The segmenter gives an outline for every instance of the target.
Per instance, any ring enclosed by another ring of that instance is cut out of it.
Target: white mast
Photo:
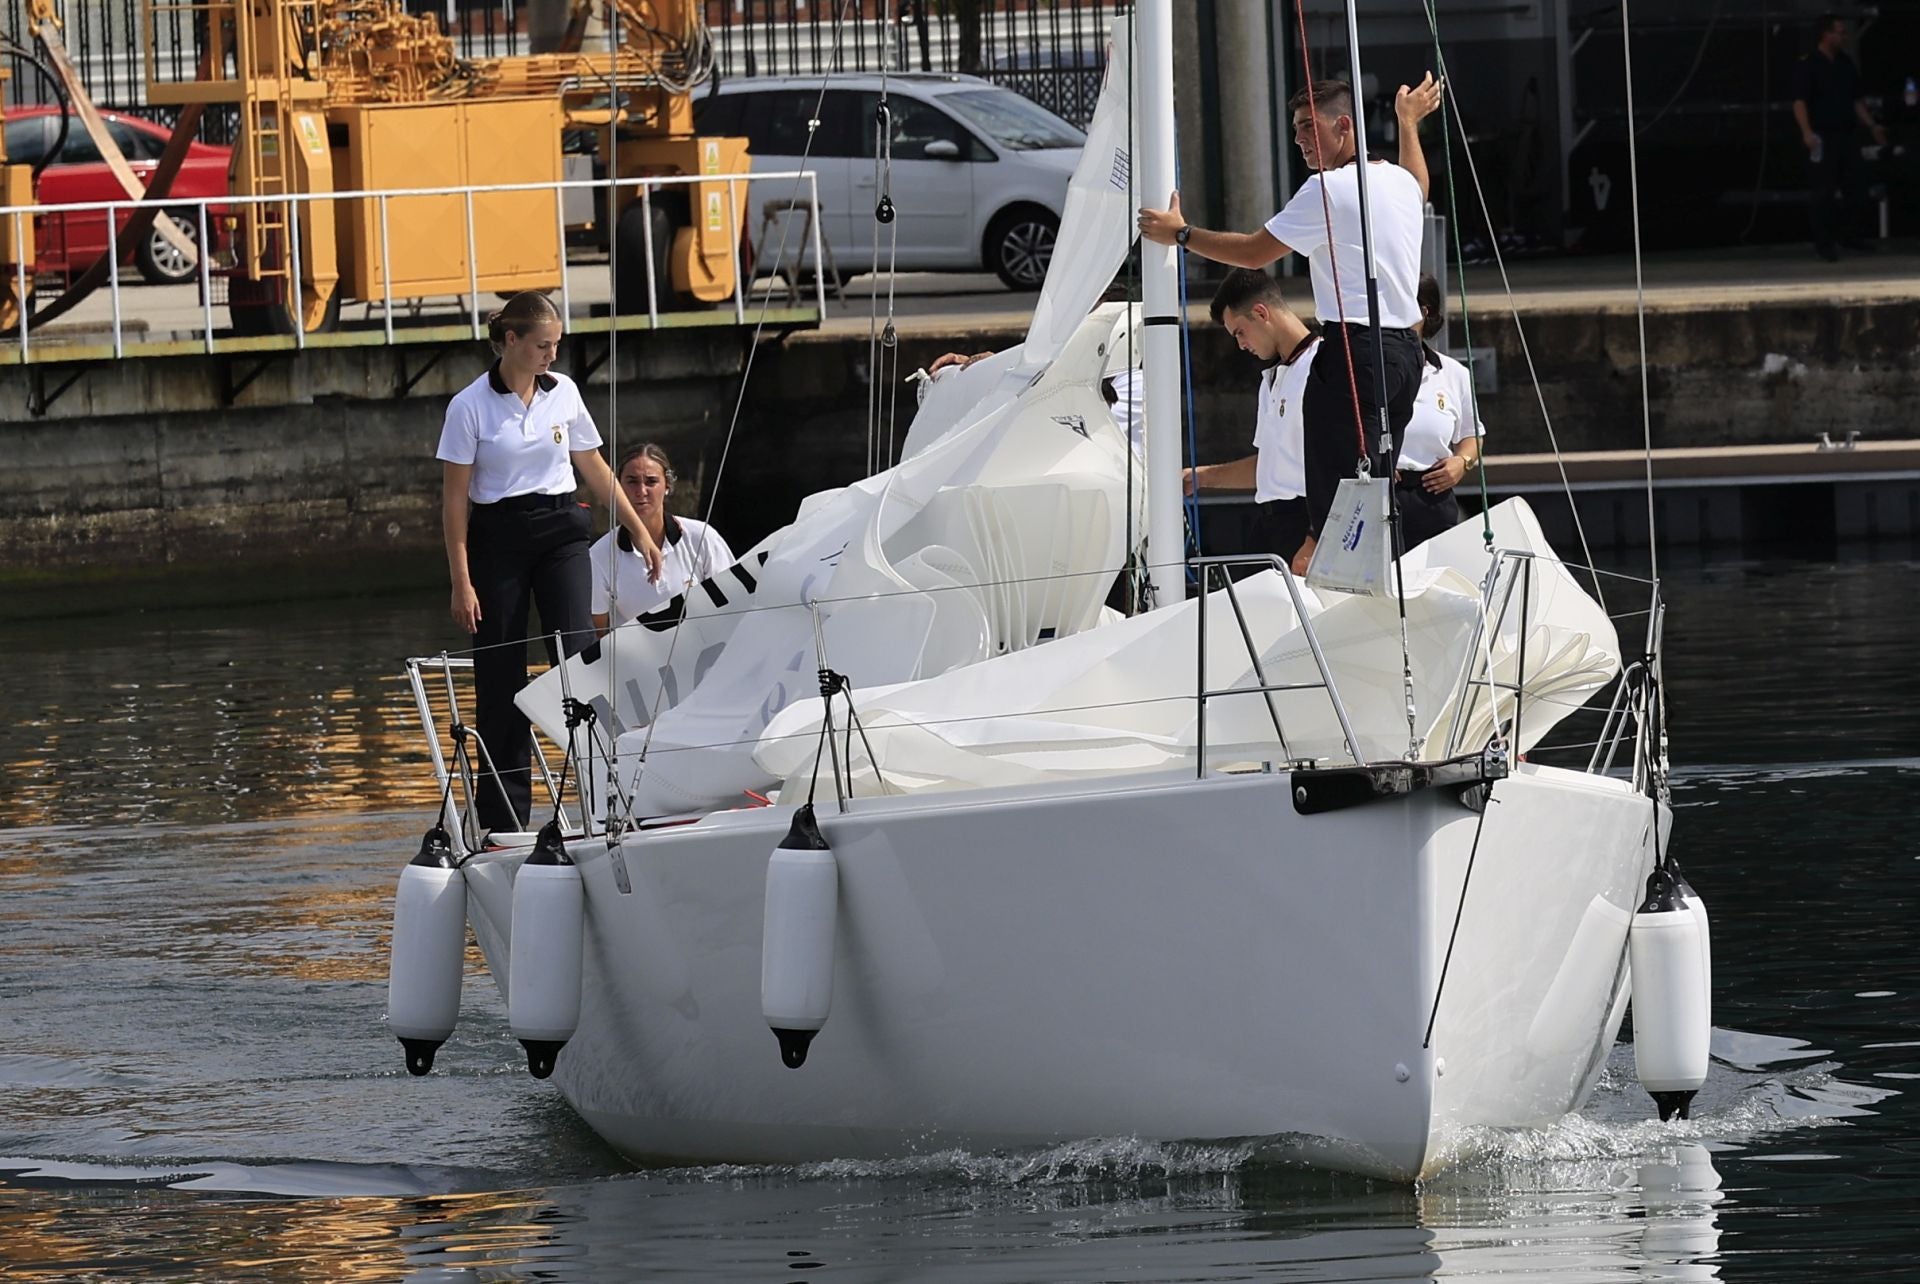
[[[1146,466],[1148,499],[1148,571],[1156,606],[1180,601],[1185,595],[1185,545],[1181,478],[1180,357],[1178,248],[1142,241]],[[1172,0],[1142,0],[1137,10],[1140,100],[1139,190],[1145,205],[1162,206],[1175,186]]]

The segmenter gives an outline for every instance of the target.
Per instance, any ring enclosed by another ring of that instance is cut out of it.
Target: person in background
[[[1166,210],[1142,208],[1138,220],[1141,236],[1158,244],[1175,245],[1231,267],[1262,268],[1297,250],[1308,256],[1316,313],[1324,330],[1304,396],[1305,466],[1310,532],[1294,559],[1295,573],[1304,573],[1340,481],[1357,473],[1358,460],[1379,454],[1382,417],[1397,440],[1409,416],[1420,378],[1419,315],[1415,298],[1428,178],[1417,125],[1440,104],[1442,87],[1430,74],[1416,87],[1400,86],[1395,104],[1400,127],[1400,166],[1358,156],[1352,89],[1344,81],[1317,81],[1288,101],[1295,141],[1312,176],[1262,228],[1244,233],[1205,230],[1187,223],[1175,192]],[[1366,164],[1367,195],[1378,286],[1379,315],[1369,305],[1359,188],[1360,164]]]
[[[455,625],[474,637],[475,727],[500,782],[484,777],[476,799],[479,824],[488,831],[522,831],[528,826],[531,791],[531,731],[514,698],[526,684],[530,607],[537,606],[543,635],[560,634],[565,654],[575,654],[594,640],[589,613],[588,550],[594,529],[589,511],[574,500],[580,478],[598,501],[615,504],[618,521],[630,533],[652,577],[659,575],[660,551],[599,452],[602,440],[572,380],[551,370],[562,335],[561,319],[551,302],[538,292],[522,292],[488,319],[496,361],[449,402],[436,454],[442,465],[442,522],[452,588],[450,610]]]
[[[657,577],[649,576],[647,563],[627,529],[615,528],[595,542],[590,550],[592,622],[598,635],[661,606],[696,583],[732,565],[736,559],[725,540],[707,523],[670,514],[668,501],[677,477],[664,450],[654,443],[642,443],[622,450],[616,473],[621,489],[660,552],[661,568]]]
[[[1867,252],[1872,246],[1862,238],[1867,202],[1865,166],[1861,153],[1860,131],[1865,130],[1877,144],[1886,145],[1887,131],[1875,121],[1862,96],[1860,72],[1843,48],[1847,33],[1846,19],[1831,13],[1820,19],[1815,49],[1795,64],[1793,113],[1809,157],[1811,183],[1809,210],[1812,236],[1818,256],[1829,262],[1838,261],[1838,247]],[[1837,221],[1834,209],[1837,195],[1842,208]]]
[[[1485,426],[1479,420],[1471,373],[1463,364],[1426,343],[1444,324],[1444,303],[1435,277],[1423,273],[1419,280],[1417,295],[1422,315],[1422,378],[1396,465],[1395,498],[1401,517],[1402,548],[1411,548],[1456,525],[1462,517],[1454,488],[1480,467],[1480,448]]]
[[[1279,282],[1261,270],[1237,268],[1226,274],[1211,303],[1211,318],[1226,329],[1240,348],[1268,364],[1261,376],[1256,403],[1254,453],[1229,462],[1203,465],[1183,470],[1185,493],[1210,490],[1253,490],[1257,506],[1260,536],[1266,548],[1291,561],[1308,535],[1302,408],[1303,393],[1321,339],[1287,307]]]

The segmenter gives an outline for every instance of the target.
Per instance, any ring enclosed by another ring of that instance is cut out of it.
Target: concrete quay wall
[[[112,607],[251,600],[440,581],[437,466],[431,456],[446,398],[483,368],[485,348],[467,343],[437,347],[310,348],[301,353],[174,357],[81,366],[0,367],[0,616],[19,617]],[[749,340],[739,331],[714,329],[623,337],[618,348],[620,440],[660,439],[677,458],[681,512],[703,511],[724,449],[728,455],[714,516],[738,549],[781,524],[804,493],[857,479],[867,460],[868,342],[865,325],[840,324],[761,343],[730,450],[726,442]],[[1841,300],[1658,301],[1646,318],[1655,447],[1789,445],[1858,432],[1868,439],[1920,437],[1920,299],[1892,295]],[[1509,313],[1474,316],[1473,346],[1494,353],[1498,388],[1482,398],[1492,456],[1550,451],[1543,402],[1563,452],[1635,449],[1641,440],[1637,322],[1629,305],[1576,303],[1528,305],[1522,333]],[[1235,458],[1249,447],[1256,366],[1196,309],[1191,351],[1201,459]],[[976,351],[1018,341],[1024,316],[903,320],[898,367],[907,372],[949,349]],[[911,385],[892,386],[893,439],[903,438],[915,408]],[[583,380],[605,434],[604,366]],[[1541,380],[1538,395],[1526,372],[1528,352]]]

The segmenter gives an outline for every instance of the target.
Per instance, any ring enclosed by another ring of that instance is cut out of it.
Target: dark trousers
[[[1317,537],[1329,513],[1339,481],[1355,475],[1362,449],[1361,436],[1356,430],[1354,395],[1357,389],[1365,454],[1372,459],[1379,451],[1381,371],[1385,374],[1387,421],[1397,443],[1409,420],[1420,383],[1420,342],[1411,330],[1383,330],[1380,337],[1384,367],[1376,359],[1373,327],[1327,325],[1308,380],[1302,404],[1309,531]]]
[[[1261,551],[1274,553],[1289,562],[1307,538],[1309,516],[1307,502],[1304,497],[1263,502],[1256,505],[1256,531]]]
[[[1400,516],[1401,543],[1403,551],[1414,547],[1458,524],[1462,515],[1454,490],[1450,489],[1436,493],[1426,491],[1417,473],[1396,474],[1394,500]]]
[[[589,547],[594,534],[590,514],[569,496],[520,496],[471,508],[468,545],[469,571],[482,614],[474,639],[475,727],[500,779],[481,773],[476,806],[481,827],[492,830],[525,830],[529,819],[531,790],[531,731],[514,698],[527,683],[527,640],[530,630],[529,607],[537,605],[541,631],[548,638],[560,631],[565,655],[574,655],[595,641],[590,609]]]
[[[1822,156],[1818,162],[1810,161],[1810,218],[1812,238],[1816,246],[1828,248],[1839,242],[1853,242],[1862,238],[1867,222],[1867,176],[1858,135],[1850,131],[1845,133],[1825,132],[1821,134]]]

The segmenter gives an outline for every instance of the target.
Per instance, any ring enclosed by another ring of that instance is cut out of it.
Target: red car
[[[71,117],[63,147],[38,176],[36,204],[52,205],[121,199],[125,194],[79,119]],[[37,274],[72,276],[84,271],[107,251],[106,210],[91,210],[62,215],[42,214],[35,223]],[[6,157],[13,163],[37,164],[59,140],[60,110],[57,106],[23,106],[6,109],[4,122]],[[227,196],[230,147],[193,142],[171,188],[171,196],[189,199]],[[156,168],[170,136],[168,129],[138,117],[103,112],[108,131],[135,173],[144,181]],[[143,277],[154,283],[176,283],[196,280],[200,268],[156,230],[130,249],[121,241],[123,261],[128,255]],[[176,223],[190,240],[199,239],[199,218],[196,206],[173,208]],[[226,207],[210,205],[206,221],[217,251],[221,243],[219,217]],[[123,231],[132,211],[116,211],[117,222]]]

